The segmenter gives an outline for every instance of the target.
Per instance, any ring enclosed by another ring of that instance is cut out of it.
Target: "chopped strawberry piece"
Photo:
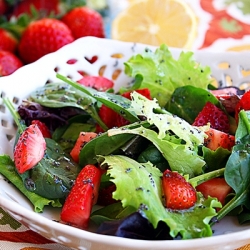
[[[232,191],[232,189],[226,182],[224,178],[214,178],[199,184],[196,188],[196,190],[202,193],[205,198],[209,197],[208,196],[216,198],[223,204],[224,206],[227,195]]]
[[[166,170],[163,174],[163,180],[162,178],[163,187],[166,203],[166,207],[170,209],[179,210],[188,209],[194,206],[197,200],[196,191],[192,185],[188,182],[186,181],[184,177],[179,174],[180,173],[169,171],[171,170]]]
[[[51,134],[48,128],[45,123],[42,122],[38,120],[34,120],[30,123],[32,124],[36,124],[39,128],[42,133],[44,138],[52,138]]]
[[[238,123],[238,115],[241,110],[250,110],[250,90],[248,90],[248,91],[244,93],[238,103],[235,108],[235,118]]]
[[[215,129],[210,128],[206,133],[208,136],[204,141],[204,145],[212,150],[216,150],[219,147],[221,147],[229,150],[230,152],[235,143],[235,136],[223,132]]]
[[[77,81],[79,83],[87,87],[91,87],[99,91],[105,91],[114,87],[114,82],[110,80],[107,78],[100,76],[84,76],[83,78]]]
[[[77,177],[75,183],[70,192],[63,206],[61,213],[61,220],[66,223],[76,227],[83,228],[87,228],[89,223],[90,214],[93,206],[96,202],[98,197],[98,191],[101,179],[101,174],[102,174],[101,170],[93,165],[86,165],[81,171]]]
[[[147,88],[143,88],[145,89],[139,89],[135,90],[136,92],[151,100],[152,99],[151,96],[150,90]],[[122,96],[126,98],[131,100],[131,93],[134,91],[129,91],[122,94]]]
[[[210,102],[207,102],[201,111],[197,116],[194,122],[193,123],[194,126],[203,126],[209,123],[210,123],[211,128],[212,128],[228,133],[229,131],[230,126],[228,117],[227,116],[222,110],[215,105]]]
[[[87,142],[88,142],[97,136],[97,133],[91,132],[81,132],[73,148],[70,153],[71,156],[74,161],[78,163],[79,161],[79,155],[81,150]]]
[[[14,152],[14,160],[17,171],[21,174],[28,170],[32,168],[43,158],[46,148],[46,143],[44,138],[39,128],[36,124],[31,124],[20,136],[15,147]]]

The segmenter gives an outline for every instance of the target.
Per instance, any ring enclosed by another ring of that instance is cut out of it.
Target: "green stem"
[[[225,168],[221,168],[221,169],[213,171],[212,171],[208,173],[203,174],[190,179],[189,181],[194,187],[204,182],[213,178],[219,177],[224,175]]]
[[[72,81],[71,79],[59,74],[56,74],[57,78],[67,83],[76,89],[77,89],[92,97],[94,96],[85,88],[81,85],[76,82]],[[105,132],[106,130],[107,132],[108,128],[105,123],[101,120],[98,114],[96,113],[94,118],[96,121],[101,127]]]
[[[6,106],[9,110],[15,122],[18,127],[20,133],[21,133],[25,130],[26,126],[25,127],[21,121],[21,118],[19,114],[16,110],[12,102],[7,98],[3,98],[3,101]]]

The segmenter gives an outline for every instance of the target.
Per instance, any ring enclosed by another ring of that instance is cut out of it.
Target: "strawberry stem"
[[[7,98],[3,98],[3,101],[6,106],[10,112],[15,122],[18,127],[19,131],[19,133],[21,133],[25,130],[26,126],[22,123],[22,120],[19,114],[16,110],[12,102]]]

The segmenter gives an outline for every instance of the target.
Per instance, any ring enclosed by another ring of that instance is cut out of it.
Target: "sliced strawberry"
[[[28,170],[32,168],[43,158],[46,148],[46,143],[44,138],[39,128],[36,124],[31,124],[20,136],[15,147],[14,152],[14,160],[17,171],[21,174]]]
[[[151,96],[150,90],[147,88],[143,88],[145,89],[140,89],[134,90],[137,92],[147,98],[151,100],[152,99]],[[126,98],[131,100],[131,93],[134,91],[129,91],[122,94],[122,96]]]
[[[205,198],[209,197],[208,196],[216,198],[224,205],[225,204],[225,200],[227,196],[232,190],[232,189],[226,182],[224,178],[214,178],[199,184],[196,188],[196,190],[202,193]]]
[[[101,179],[101,174],[102,174],[101,170],[93,165],[86,165],[81,171],[75,181],[75,183],[70,192],[63,206],[61,213],[61,220],[66,223],[76,227],[83,228],[87,228],[91,212],[93,206],[96,202],[98,197],[98,191]]]
[[[97,133],[91,132],[81,132],[73,148],[70,153],[71,156],[74,161],[78,163],[79,161],[79,155],[81,150],[85,144],[97,136]]]
[[[219,147],[221,147],[229,150],[230,152],[235,143],[235,138],[234,136],[215,129],[210,128],[206,133],[208,136],[204,141],[204,145],[212,150],[216,150]]]
[[[166,207],[170,209],[179,210],[188,209],[194,206],[197,200],[196,192],[194,188],[190,183],[186,181],[184,177],[179,174],[180,173],[169,171],[171,170],[166,170],[163,174],[163,180],[162,178],[163,187],[166,203]]]
[[[38,120],[33,120],[31,124],[36,124],[38,126],[44,137],[45,138],[52,138],[51,134],[48,128],[45,123],[42,122]]]
[[[115,184],[111,184],[107,186],[100,189],[99,192],[97,203],[98,205],[105,206],[112,204],[117,202],[117,200],[113,199],[112,194],[113,196],[113,192],[117,189],[116,188]]]
[[[210,102],[207,102],[201,111],[197,116],[194,122],[193,123],[194,126],[203,126],[209,123],[210,123],[211,128],[212,128],[228,133],[229,131],[230,126],[228,117],[227,116],[222,110],[215,105]]]
[[[238,123],[238,115],[241,110],[250,110],[250,90],[248,90],[248,91],[244,93],[238,103],[235,108],[235,118]]]
[[[114,87],[114,82],[105,77],[101,76],[86,76],[79,80],[78,79],[78,83],[87,87],[91,87],[99,91],[105,91]]]

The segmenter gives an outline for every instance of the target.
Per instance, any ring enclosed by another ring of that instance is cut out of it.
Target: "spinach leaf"
[[[81,151],[79,157],[79,162],[80,166],[83,166],[87,164],[93,164],[97,163],[97,155],[108,155],[113,154],[116,152],[121,152],[120,150],[122,146],[132,139],[135,135],[131,134],[132,135],[126,134],[122,134],[114,136],[110,136],[108,132],[106,132],[101,134],[94,138],[86,144],[85,145]],[[149,124],[145,121],[138,123],[134,123],[123,127],[122,130],[126,130],[131,128],[135,128],[139,126],[142,126],[149,127]]]
[[[29,98],[31,101],[36,102],[43,106],[53,108],[71,107],[75,107],[81,109],[85,111],[105,130],[108,128],[106,126],[100,118],[98,114],[98,104],[96,99],[89,95],[65,83],[49,83],[39,88],[35,90],[37,91],[32,92]]]
[[[69,192],[77,176],[80,171],[80,167],[76,163],[72,161],[69,155],[64,152],[58,143],[51,139],[46,138],[46,152],[44,156],[40,162],[35,166],[31,169],[20,175],[23,181],[26,188],[30,191],[49,199],[65,199]]]
[[[23,184],[23,182],[16,170],[13,160],[8,156],[7,155],[3,155],[1,156],[0,157],[0,173],[8,179],[12,184],[16,186],[16,188],[24,194],[30,201],[33,204],[35,213],[36,212],[42,212],[45,206],[50,205],[54,207],[61,207],[62,205],[59,200],[60,199],[48,199],[28,190],[26,188]]]
[[[232,154],[230,156],[225,168],[225,179],[230,186],[232,187],[235,192],[235,196],[219,211],[218,215],[218,219],[221,219],[227,214],[235,208],[243,205],[249,209],[250,209],[250,202],[249,198],[250,192],[250,149],[249,145],[250,141],[250,111],[246,111],[242,110],[239,114],[239,122],[235,137],[236,137],[236,143],[232,150]]]
[[[207,90],[197,87],[189,85],[181,87],[180,87],[176,89],[175,90],[165,107],[168,111],[182,118],[191,124],[193,123],[196,117],[201,110],[208,101],[218,106],[219,102],[217,98]]]
[[[138,121],[139,119],[134,113],[128,110],[130,106],[131,101],[128,99],[120,95],[112,94],[114,93],[104,92],[98,91],[92,88],[86,87],[77,83],[66,77],[59,74],[57,74],[57,77],[62,80],[66,82],[73,87],[87,95],[95,99],[124,117],[124,118],[132,123]]]

